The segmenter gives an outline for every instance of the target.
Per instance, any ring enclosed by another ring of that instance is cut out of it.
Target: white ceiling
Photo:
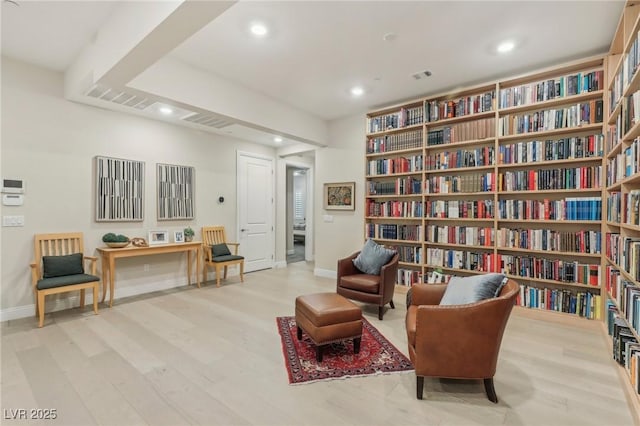
[[[606,52],[618,22],[624,1],[470,1],[239,1],[171,52],[169,57],[326,120],[363,112],[374,107],[524,72],[568,60]],[[102,25],[122,2],[104,1],[19,1],[20,7],[2,1],[2,54],[58,71],[65,71],[77,58],[83,47],[92,43]],[[255,20],[264,21],[271,32],[259,40],[248,33],[248,25]],[[507,56],[495,53],[496,44],[508,38],[516,42],[517,49]],[[365,86],[366,94],[355,100],[348,91],[356,84]],[[411,74],[429,69],[433,74],[430,78],[415,80]],[[260,138],[256,133],[245,132],[244,138]],[[383,40],[384,34],[393,33],[390,41]],[[153,7],[155,1],[148,1],[146,7]]]

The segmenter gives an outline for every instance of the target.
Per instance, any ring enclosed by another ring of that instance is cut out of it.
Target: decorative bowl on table
[[[129,241],[125,241],[127,242],[108,242],[104,243],[109,247],[112,248],[123,248],[129,245]]]

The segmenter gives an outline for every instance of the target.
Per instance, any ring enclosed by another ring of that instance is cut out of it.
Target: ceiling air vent
[[[197,113],[182,119],[185,121],[189,122],[219,129],[232,125],[233,123],[219,116],[214,115],[210,114],[201,113]]]
[[[412,77],[416,80],[420,80],[424,78],[430,77],[432,75],[431,71],[427,70],[425,70],[420,72],[419,72],[412,75]]]

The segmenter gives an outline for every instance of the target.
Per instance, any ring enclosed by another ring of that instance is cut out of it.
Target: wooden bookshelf
[[[607,184],[603,194],[603,200],[607,199],[603,219],[603,234],[607,248],[602,258],[605,277],[604,289],[608,298],[606,305],[606,328],[615,352],[627,338],[615,338],[616,328],[620,330],[626,326],[636,342],[640,341],[638,326],[640,322],[640,311],[633,306],[634,300],[640,300],[640,192],[640,110],[637,106],[640,95],[640,53],[640,4],[635,1],[627,0],[607,57],[607,85],[605,89],[606,111],[606,146],[611,148],[606,152],[607,172]],[[636,422],[640,422],[640,398],[637,393],[640,388],[636,378],[630,378],[631,361],[640,368],[640,350],[633,355],[629,352],[614,357],[620,365],[620,374],[626,384],[625,392],[634,411]],[[614,327],[616,321],[624,327]]]
[[[379,184],[407,175],[420,181],[421,191],[410,194],[385,194],[365,195],[365,236],[401,250],[398,282],[406,286],[416,282],[426,282],[430,272],[436,270],[447,275],[474,275],[492,271],[507,272],[522,285],[521,305],[532,305],[534,297],[563,297],[583,306],[576,309],[581,315],[599,319],[603,318],[602,197],[606,181],[605,140],[604,129],[608,114],[605,56],[584,59],[523,75],[466,88],[453,93],[440,93],[367,113],[367,137],[365,181],[367,188],[378,188]],[[498,241],[499,232],[519,233],[572,240],[588,235],[589,243],[576,248],[564,245],[540,246],[532,243],[504,244]],[[371,214],[372,209],[390,208],[380,203],[392,203],[402,206],[409,202],[421,202],[422,215],[406,217],[396,212],[387,217]],[[525,273],[510,263],[505,265],[505,258],[535,262],[549,267],[563,268],[561,274]],[[380,235],[380,229],[400,230],[402,226],[414,226],[423,235],[404,240],[393,234]],[[394,163],[410,159],[412,170],[390,170],[380,166]],[[512,183],[523,176],[536,182],[524,187]],[[420,170],[412,161],[420,156],[425,160]],[[413,117],[423,115],[421,124],[409,119],[408,110]]]

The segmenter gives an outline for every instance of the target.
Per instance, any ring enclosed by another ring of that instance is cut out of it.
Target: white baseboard
[[[116,299],[154,292],[187,285],[186,281],[167,280],[119,288],[116,281],[115,299]],[[0,309],[0,322],[35,316],[35,303],[22,306]],[[71,296],[55,299],[55,301],[47,300],[45,313],[68,309],[79,306],[79,293]],[[92,305],[92,290],[86,290],[85,303],[85,307]],[[228,276],[238,275],[230,270]],[[191,285],[195,287],[197,286],[194,280]],[[212,273],[213,279],[215,279],[215,273]],[[101,299],[101,293],[98,298]],[[108,302],[108,296],[105,302]]]
[[[314,270],[314,275],[317,276],[335,279],[337,278],[337,271],[324,269],[316,268]]]

